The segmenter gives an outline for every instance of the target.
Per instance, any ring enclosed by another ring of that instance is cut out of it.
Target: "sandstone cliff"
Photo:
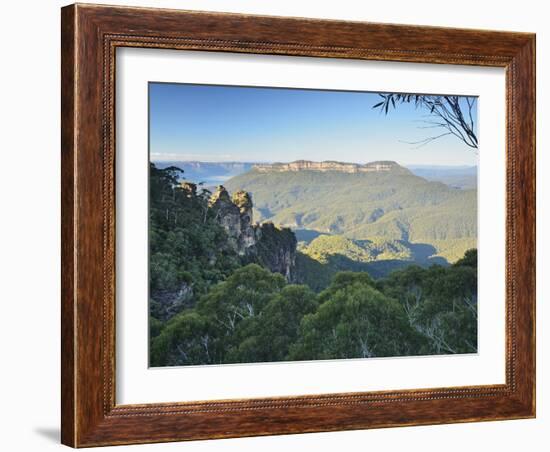
[[[255,261],[274,272],[278,272],[284,276],[288,282],[296,282],[296,256],[297,240],[295,235],[290,228],[279,228],[270,222],[255,226],[256,238],[256,243],[253,256]]]
[[[248,193],[239,191],[235,193],[232,200],[226,189],[222,186],[218,186],[210,199],[209,207],[215,212],[216,220],[222,225],[228,234],[229,244],[239,255],[243,256],[249,253],[248,249],[255,244],[255,230],[252,223],[253,218],[251,197]]]
[[[297,243],[295,235],[290,229],[276,227],[273,223],[253,224],[253,203],[251,195],[244,191],[235,191],[232,197],[223,186],[219,186],[210,197],[208,204],[200,214],[201,219],[206,215],[222,226],[226,233],[226,238],[219,244],[218,253],[210,253],[201,257],[212,266],[215,266],[218,260],[227,257],[237,260],[240,264],[256,263],[274,272],[282,274],[288,282],[296,282],[296,251]],[[194,306],[202,291],[197,291],[196,283],[189,272],[183,272],[188,274],[184,277],[179,276],[180,280],[175,286],[167,288],[155,288],[151,293],[150,313],[156,318],[163,321],[167,320],[183,310]],[[189,182],[182,182],[180,186],[185,197],[191,200],[197,197],[197,185]]]
[[[248,262],[257,262],[271,271],[281,273],[289,282],[294,281],[297,240],[293,232],[287,228],[277,228],[273,223],[253,224],[253,204],[251,195],[244,191],[236,191],[231,198],[224,186],[218,186],[210,199],[210,207],[215,213],[215,217],[219,223],[226,230],[229,240],[228,245]]]
[[[304,170],[325,172],[330,171],[335,171],[349,173],[380,172],[403,168],[395,162],[391,161],[377,161],[364,164],[348,163],[333,161],[328,161],[318,162],[303,160],[288,163],[258,164],[253,166],[253,169],[260,172],[274,172],[297,171],[304,171]]]

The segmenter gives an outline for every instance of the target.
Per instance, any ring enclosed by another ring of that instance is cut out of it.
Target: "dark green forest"
[[[362,265],[347,267],[331,264],[326,250],[335,241],[310,249],[310,256],[299,252],[294,232],[268,223],[253,226],[247,215],[252,208],[250,196],[243,192],[234,193],[233,200],[225,199],[226,193],[214,194],[200,186],[182,181],[184,172],[175,167],[160,169],[150,164],[150,256],[149,275],[150,297],[150,366],[167,366],[423,355],[477,352],[477,250],[471,249],[452,265],[403,266],[378,279],[365,266],[371,253],[397,253],[406,257],[408,250],[397,244],[389,250],[374,242],[336,244],[341,249],[345,244],[347,260],[357,259]],[[339,268],[350,268],[356,271],[338,271]]]

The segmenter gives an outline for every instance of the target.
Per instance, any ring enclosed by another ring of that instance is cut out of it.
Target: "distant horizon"
[[[276,164],[280,163],[282,164],[291,163],[299,161],[306,161],[319,163],[326,162],[335,162],[345,164],[351,164],[364,165],[383,160],[371,160],[362,162],[358,162],[338,160],[320,160],[298,159],[286,161],[264,161],[258,160],[254,161],[234,160],[180,160],[171,158],[173,159],[150,159],[150,162],[155,163],[183,163],[181,164],[190,163],[233,164]],[[432,164],[417,164],[401,163],[398,161],[391,159],[387,159],[387,161],[393,161],[401,166],[410,167],[453,168],[470,168],[477,167],[477,164],[467,165],[469,164],[444,165]]]
[[[149,147],[152,160],[161,161],[248,162],[263,163],[302,160],[318,161],[335,160],[364,164],[371,161],[392,160],[404,165],[459,166],[477,166],[478,157],[475,151],[454,136],[444,136],[422,147],[414,144],[442,132],[425,122],[431,118],[425,110],[415,108],[414,104],[401,104],[386,115],[374,106],[382,100],[378,92],[365,92],[328,90],[163,83],[150,82],[149,87]],[[472,115],[477,122],[477,108],[473,109]]]

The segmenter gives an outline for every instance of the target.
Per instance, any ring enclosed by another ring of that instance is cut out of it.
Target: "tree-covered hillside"
[[[431,182],[415,175],[403,167],[397,166],[388,171],[361,173],[350,173],[339,171],[259,171],[255,169],[230,179],[225,185],[231,190],[241,189],[251,193],[254,198],[256,219],[267,220],[299,230],[311,230],[358,240],[381,239],[433,245],[436,249],[435,254],[453,262],[460,258],[466,250],[477,246],[477,190],[458,190],[439,182]]]
[[[477,254],[473,249],[453,265],[433,257],[434,246],[378,236],[366,239],[357,239],[305,230],[296,235],[291,229],[278,227],[272,222],[255,223],[253,216],[254,202],[249,192],[234,190],[231,194],[221,185],[212,193],[190,182],[182,181],[182,171],[176,167],[158,168],[153,163],[150,167],[150,212],[149,296],[150,364],[155,366],[191,365],[301,360],[359,358],[476,352],[477,346]]]
[[[164,319],[178,312],[186,306],[192,306],[199,296],[206,293],[210,286],[223,280],[240,265],[240,259],[237,252],[229,246],[226,233],[215,217],[215,213],[208,208],[209,192],[197,192],[193,185],[182,186],[179,182],[182,172],[178,167],[170,167],[159,169],[151,163],[150,168],[149,249],[149,283],[151,315],[157,319]]]
[[[436,250],[434,246],[423,244],[415,244],[408,242],[383,238],[379,238],[372,240],[358,240],[350,239],[340,235],[320,235],[308,243],[300,242],[296,261],[297,281],[307,284],[316,291],[326,288],[336,273],[342,271],[366,272],[373,278],[382,278],[388,276],[392,271],[404,268],[413,264],[427,267],[434,264],[447,265],[448,263],[443,257],[434,256]]]
[[[202,297],[195,308],[185,310],[151,333],[151,366],[188,365],[379,357],[466,353],[477,352],[477,254],[473,249],[461,260],[449,267],[433,266],[427,269],[416,266],[393,272],[389,278],[375,281],[366,272],[341,272],[336,274],[328,288],[316,295],[308,286],[287,284],[283,277],[253,264],[238,269],[225,281],[218,284]]]
[[[252,206],[248,194],[236,191],[232,199],[222,186],[214,194],[189,182],[181,182],[183,171],[176,167],[158,168],[151,163],[150,171],[149,248],[149,273],[150,315],[158,321],[166,320],[186,308],[193,307],[201,296],[207,293],[212,286],[224,280],[237,269],[249,263],[257,263],[290,279],[293,277],[296,242],[294,234],[288,229],[280,229],[269,223],[257,225],[252,224],[251,212]]]

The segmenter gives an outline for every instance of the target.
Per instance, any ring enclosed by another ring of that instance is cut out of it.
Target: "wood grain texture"
[[[76,4],[62,9],[62,443],[76,447],[337,430],[534,417],[535,413],[535,39],[533,34],[240,15]],[[133,47],[272,54],[411,62],[506,67],[507,142],[506,295],[506,384],[502,385],[220,401],[119,406],[115,402],[115,180],[114,99],[116,47]]]
[[[74,382],[75,370],[74,353],[75,327],[74,318],[75,310],[74,303],[76,299],[74,295],[74,252],[75,248],[74,231],[74,181],[74,170],[73,166],[75,146],[75,92],[74,88],[75,78],[75,65],[74,52],[75,46],[74,31],[74,8],[62,9],[61,50],[62,91],[61,106],[62,115],[61,152],[61,171],[62,175],[61,188],[62,192],[61,201],[61,217],[62,237],[61,244],[62,248],[61,295],[62,308],[61,331],[62,342],[61,357],[61,376],[62,404],[61,409],[63,416],[61,439],[64,444],[75,444],[74,429],[76,388]]]

